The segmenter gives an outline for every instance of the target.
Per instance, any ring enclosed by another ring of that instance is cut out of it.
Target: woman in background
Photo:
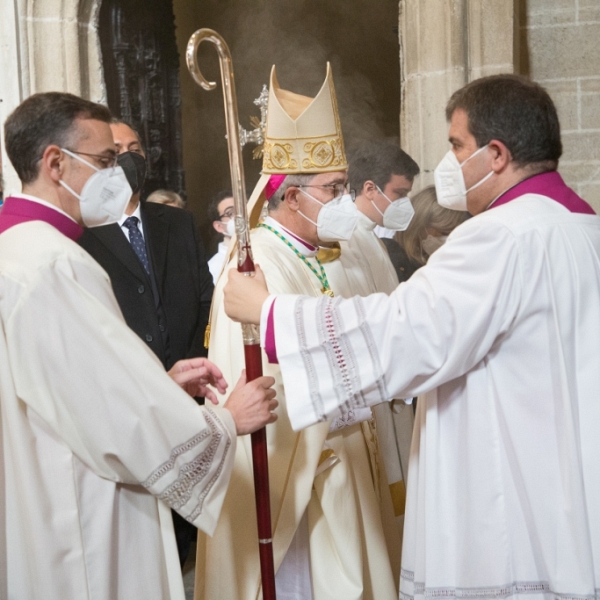
[[[406,230],[397,232],[393,239],[382,239],[387,248],[400,282],[408,280],[416,270],[426,263],[430,255],[442,245],[452,230],[469,218],[469,214],[465,212],[446,209],[438,204],[434,186],[428,186],[411,198],[415,214]]]

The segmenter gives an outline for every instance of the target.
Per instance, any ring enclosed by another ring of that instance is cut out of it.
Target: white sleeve
[[[63,259],[41,269],[36,280],[25,289],[7,324],[8,346],[17,395],[29,410],[33,410],[65,445],[98,476],[121,483],[139,484],[207,532],[214,530],[232,467],[236,438],[235,424],[227,408],[202,408],[171,380],[156,357],[124,322],[104,272],[85,261]]]
[[[389,399],[416,396],[464,374],[484,359],[500,336],[508,331],[518,308],[522,286],[517,244],[513,234],[506,226],[489,219],[482,223],[475,218],[456,229],[445,245],[433,255],[427,266],[416,272],[409,282],[403,283],[389,296],[382,294],[347,299],[307,298],[300,296],[278,296],[274,309],[275,337],[278,357],[288,395],[288,409],[294,429],[300,429],[317,422],[337,417],[359,407],[370,406]]]

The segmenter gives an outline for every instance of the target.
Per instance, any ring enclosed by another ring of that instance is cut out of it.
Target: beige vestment
[[[322,423],[298,433],[292,430],[286,411],[285,395],[278,364],[269,364],[263,354],[264,374],[274,376],[279,403],[278,422],[267,427],[275,568],[279,568],[303,516],[308,518],[311,574],[314,600],[389,600],[397,598],[396,587],[387,552],[366,444],[360,422],[330,434],[328,423]],[[258,549],[250,439],[242,439],[238,445],[232,477],[214,537],[200,536],[197,566],[195,600],[254,600],[261,597]],[[254,258],[264,271],[271,292],[320,295],[321,284],[313,273],[291,249],[271,231],[261,228],[251,232]],[[226,378],[236,378],[244,367],[241,326],[231,321],[224,313],[222,292],[226,277],[222,276],[217,285],[214,298],[209,355],[222,369]],[[318,271],[316,259],[308,258]]]

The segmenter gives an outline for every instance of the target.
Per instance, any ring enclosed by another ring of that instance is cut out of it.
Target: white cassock
[[[19,600],[181,600],[185,598],[169,506],[208,533],[214,530],[231,471],[236,443],[236,427],[228,410],[220,408],[203,409],[170,379],[155,356],[124,322],[106,273],[85,251],[49,224],[34,221],[14,226],[0,236],[0,422],[0,598]]]
[[[293,432],[285,410],[288,387],[284,390],[278,365],[269,363],[263,354],[263,374],[275,377],[275,388],[280,405],[278,422],[267,427],[273,544],[278,600],[387,600],[397,597],[397,585],[391,569],[374,486],[369,454],[361,423],[346,419],[350,425],[330,433],[330,423],[320,423],[299,433]],[[195,596],[196,600],[255,600],[261,596],[257,529],[250,439],[243,439],[238,445],[233,472],[221,515],[213,537],[199,536]],[[300,293],[320,297],[321,285],[316,276],[288,246],[271,231],[260,227],[251,233],[254,258],[264,272],[270,290],[280,293]],[[216,288],[213,303],[209,357],[218,363],[226,377],[238,375],[244,367],[243,345],[240,325],[231,321],[224,312],[222,291],[228,277],[222,276]],[[299,242],[293,243],[319,271],[314,255]],[[297,391],[308,398],[310,385],[304,377],[304,389]],[[268,223],[284,231],[274,220],[266,219]]]
[[[428,263],[389,297],[383,294],[349,300],[278,297],[274,306],[275,339],[292,424],[296,430],[378,400],[383,393],[390,397],[421,395],[411,453],[401,579],[401,598],[557,598],[598,599],[600,584],[600,217],[573,213],[543,195],[529,194],[479,215],[459,226]],[[311,372],[312,387],[307,386],[307,372]],[[262,308],[265,321],[269,302]],[[310,396],[298,391],[310,388]]]
[[[373,407],[374,420],[364,424],[374,426],[373,434],[378,452],[378,471],[380,475],[380,494],[383,523],[394,573],[398,580],[400,573],[400,556],[406,497],[406,472],[408,468],[410,447],[414,422],[412,406],[400,400],[389,403],[390,398],[381,398],[382,403]],[[374,232],[376,223],[360,212],[357,226],[350,240],[341,242],[341,258],[324,265],[330,283],[338,295],[343,297],[364,296],[379,292],[390,295],[398,286],[398,279],[386,248]],[[390,509],[385,508],[391,502]],[[390,522],[395,520],[395,526]]]

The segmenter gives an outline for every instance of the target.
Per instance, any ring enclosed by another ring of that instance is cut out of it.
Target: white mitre
[[[281,89],[276,76],[276,67],[272,66],[266,124],[262,175],[248,202],[248,210],[251,228],[257,225],[266,199],[265,190],[272,175],[306,174],[348,170],[331,68],[327,62],[327,70],[324,82],[316,97],[312,98]]]

